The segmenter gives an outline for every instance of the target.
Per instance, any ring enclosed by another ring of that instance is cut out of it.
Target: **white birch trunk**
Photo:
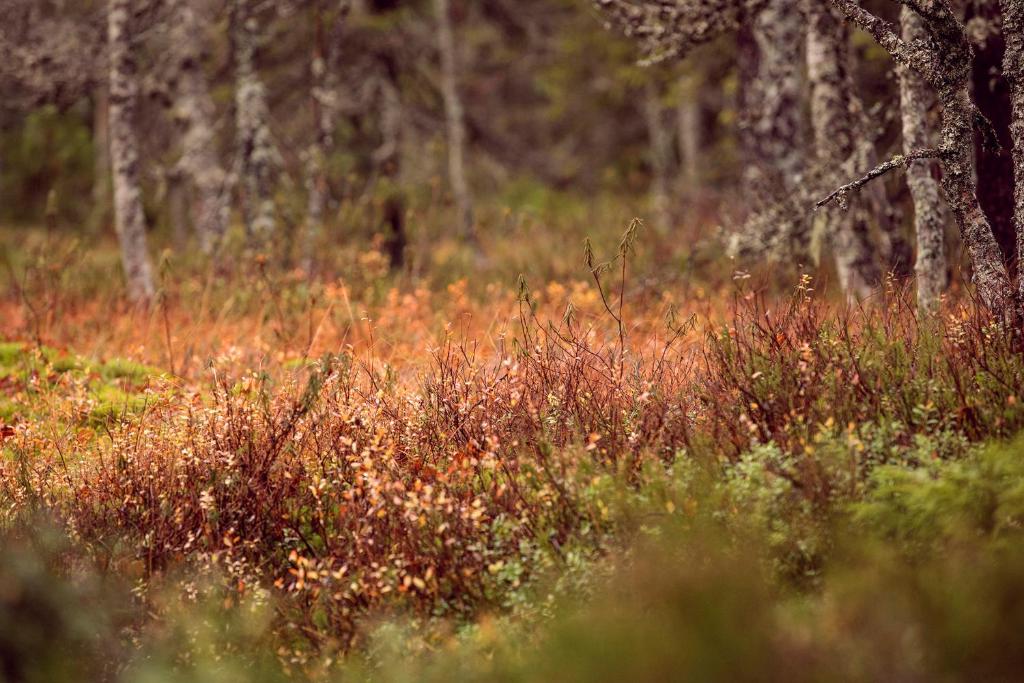
[[[915,70],[935,92],[941,107],[941,131],[939,147],[943,171],[941,185],[947,202],[954,216],[973,268],[973,279],[980,297],[992,313],[1006,321],[1015,315],[1016,293],[989,221],[978,200],[974,166],[974,128],[979,121],[969,90],[972,60],[972,49],[964,27],[947,0],[931,0],[923,14],[919,12],[929,40],[907,43],[901,39],[896,28],[864,8],[854,0],[829,0],[849,20],[868,33],[899,63]]]

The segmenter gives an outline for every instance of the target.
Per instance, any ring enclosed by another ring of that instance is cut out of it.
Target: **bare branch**
[[[860,178],[838,188],[826,197],[815,204],[815,209],[821,208],[838,199],[841,205],[845,205],[845,200],[851,192],[857,191],[870,182],[895,169],[908,166],[911,162],[924,159],[942,159],[945,155],[944,150],[935,148],[917,150],[906,154],[897,155],[876,167]]]

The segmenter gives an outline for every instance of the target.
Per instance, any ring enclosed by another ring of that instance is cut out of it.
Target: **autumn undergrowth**
[[[663,680],[832,680],[1013,678],[1015,627],[1024,622],[1024,562],[1016,542],[1024,509],[1018,435],[1024,428],[1024,362],[1019,339],[968,301],[948,301],[940,315],[918,315],[907,292],[892,284],[862,306],[840,306],[815,292],[809,275],[785,298],[734,284],[727,311],[688,306],[634,284],[636,224],[604,262],[587,246],[582,279],[534,287],[527,277],[481,304],[458,282],[439,292],[408,288],[356,292],[351,283],[312,284],[259,263],[253,272],[270,301],[241,313],[168,297],[135,316],[136,335],[111,333],[117,354],[159,363],[163,371],[47,346],[31,314],[24,315],[24,338],[1,348],[3,394],[20,407],[4,415],[0,521],[19,557],[0,560],[0,574],[26,589],[0,594],[0,620],[44,606],[52,627],[100,677],[134,680],[277,680],[280,676],[385,680]],[[0,628],[0,664],[15,681],[51,673]],[[98,419],[89,402],[107,382],[131,398],[132,408]],[[97,608],[99,643],[62,611],[100,600],[98,585],[111,587]],[[243,329],[201,362],[198,347],[241,318]],[[204,328],[198,339],[183,339],[179,324]],[[49,580],[68,595],[57,599],[42,588]],[[54,529],[35,541],[31,529]]]

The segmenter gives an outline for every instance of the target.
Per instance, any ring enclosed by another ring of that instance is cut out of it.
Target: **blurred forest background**
[[[832,243],[823,224],[782,246],[751,218],[800,177],[816,173],[812,102],[795,2],[785,28],[744,22],[701,37],[691,57],[644,65],[636,42],[604,27],[611,18],[589,3],[570,0],[456,0],[444,8],[451,46],[443,42],[436,2],[302,2],[133,2],[128,29],[140,192],[151,261],[166,247],[181,255],[212,251],[231,225],[245,228],[226,255],[271,236],[275,260],[308,269],[329,264],[355,245],[375,245],[393,267],[423,277],[434,258],[448,259],[455,273],[489,264],[507,278],[537,262],[531,258],[509,264],[502,243],[516,234],[534,239],[523,223],[556,221],[549,231],[571,234],[575,254],[587,229],[624,225],[634,214],[643,216],[675,272],[711,258],[704,278],[732,275],[724,257],[731,238],[745,270],[773,260],[832,269]],[[106,3],[9,0],[3,8],[4,101],[0,114],[0,218],[8,225],[45,225],[89,243],[114,236],[110,141],[110,66]],[[855,80],[854,121],[862,164],[842,165],[850,178],[900,147],[899,86],[887,54],[859,31],[849,36],[841,77]],[[851,286],[862,296],[890,270],[903,277],[913,270],[913,212],[904,182],[892,176],[873,194],[873,268]],[[786,31],[788,53],[758,55]],[[779,170],[788,163],[792,177],[784,183],[756,181]],[[986,66],[979,63],[975,83],[990,95]],[[775,81],[789,90],[770,94],[761,84]],[[1003,92],[991,94],[995,107],[1009,107]],[[881,1],[883,16],[895,18],[896,9]],[[1002,228],[1012,244],[1012,222]]]

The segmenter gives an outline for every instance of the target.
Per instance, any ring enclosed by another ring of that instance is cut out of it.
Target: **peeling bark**
[[[109,78],[109,114],[110,146],[114,195],[115,222],[120,245],[122,262],[127,282],[129,298],[134,302],[143,303],[150,301],[155,293],[149,256],[140,185],[138,142],[135,129],[138,87],[130,28],[132,0],[109,0],[108,11]]]

